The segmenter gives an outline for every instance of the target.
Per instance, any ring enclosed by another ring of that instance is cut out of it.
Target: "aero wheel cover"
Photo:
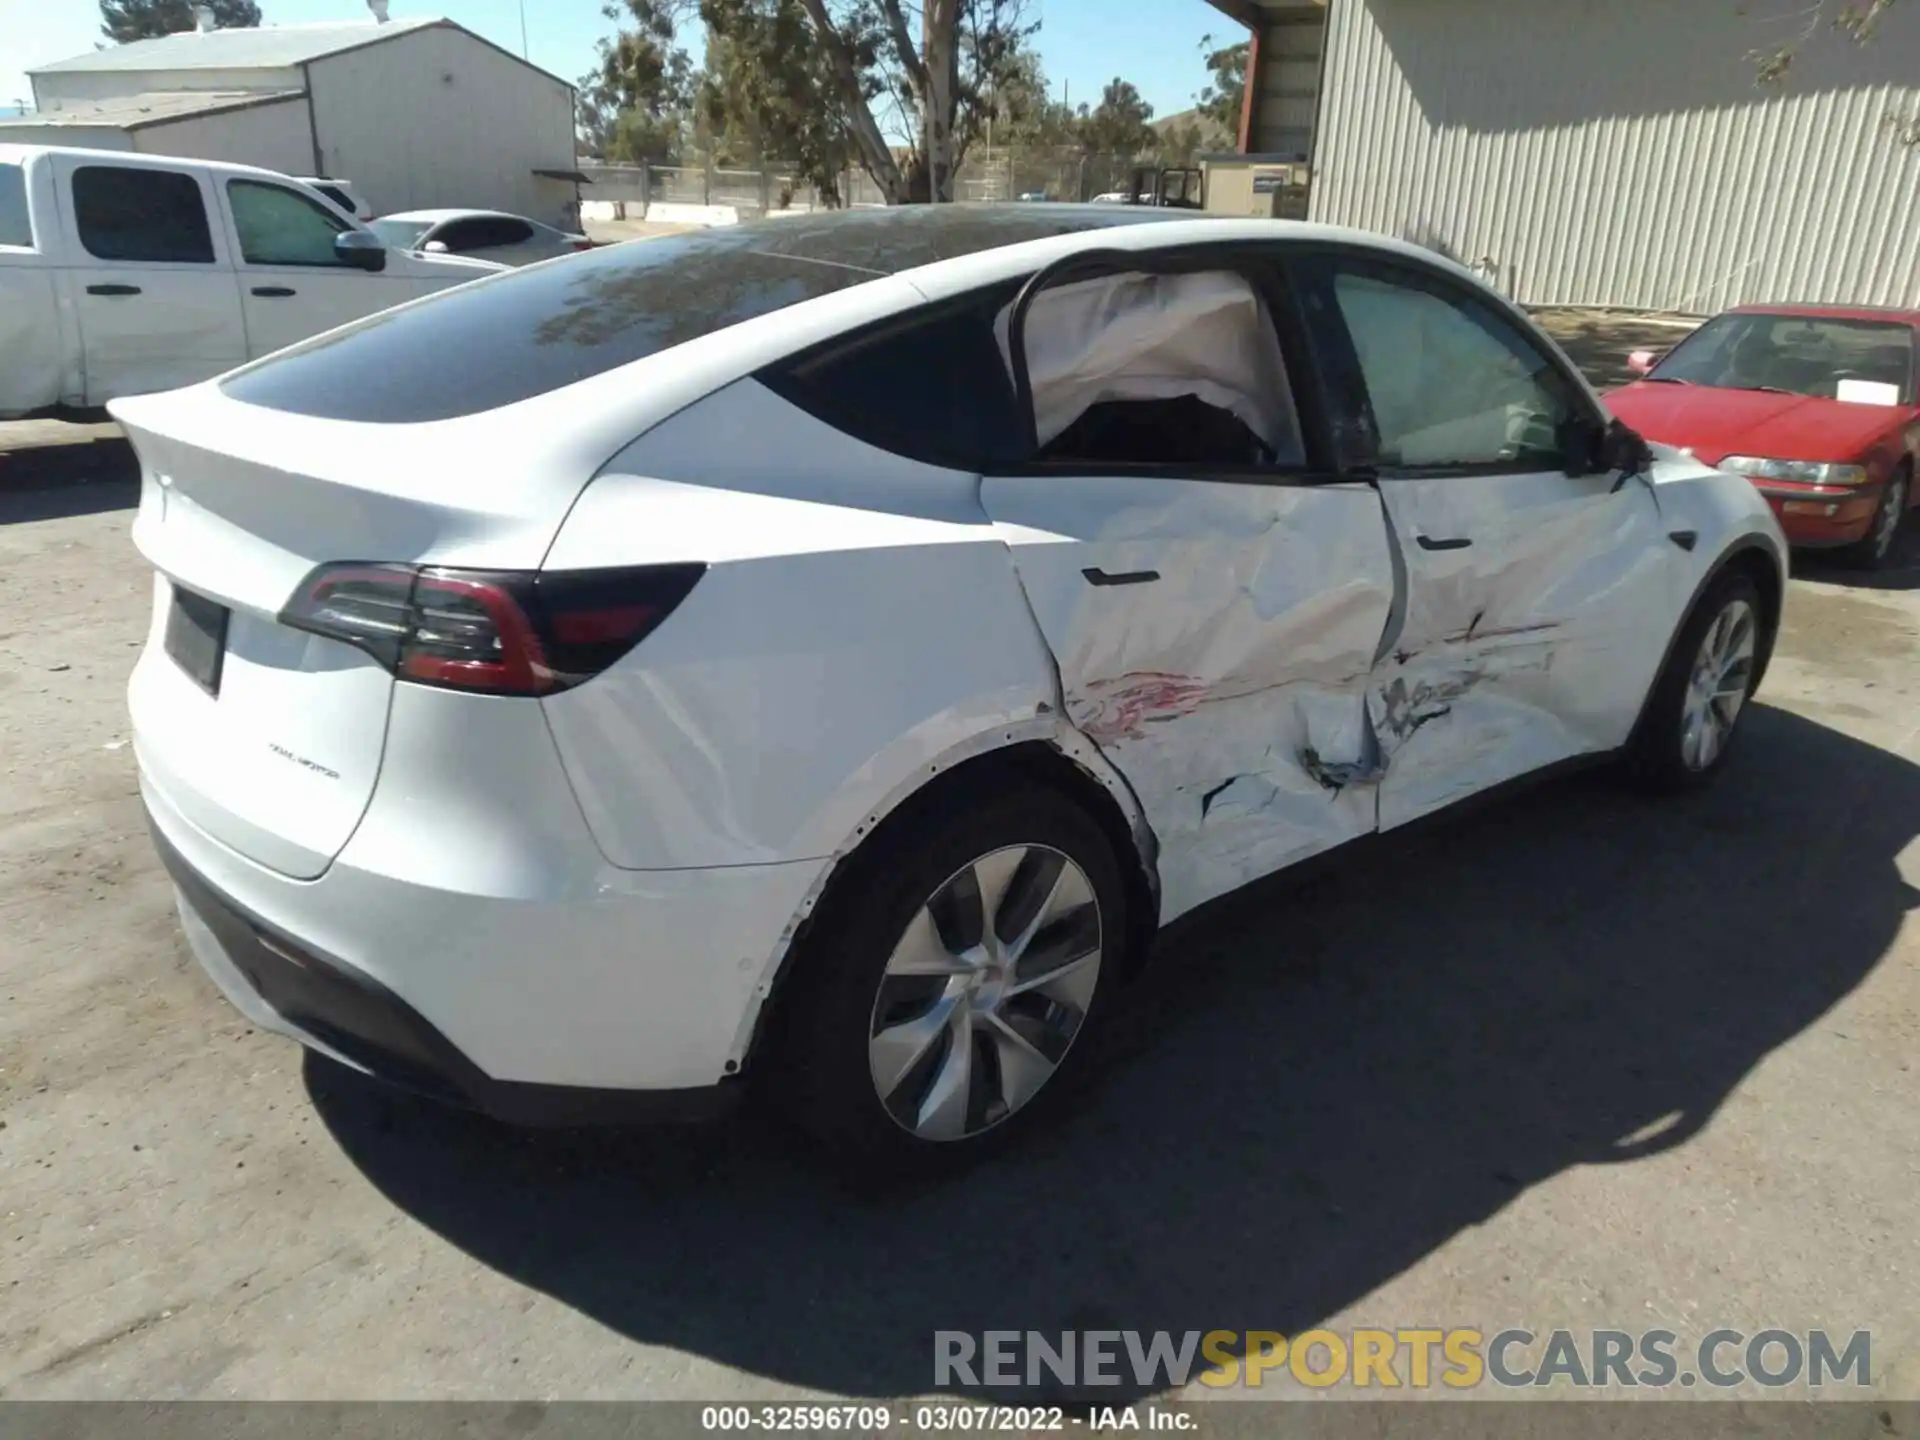
[[[1744,599],[1734,599],[1723,608],[1709,626],[1694,660],[1682,709],[1680,742],[1682,763],[1690,770],[1701,773],[1712,767],[1726,749],[1751,687],[1757,639],[1757,620],[1752,606]]]
[[[1104,935],[1100,905],[1087,875],[1068,855],[1044,845],[1015,845],[985,854],[955,872],[919,907],[892,951],[871,1013],[869,1067],[880,1102],[897,1124],[923,1141],[950,1142],[971,1138],[999,1125],[1031,1101],[1050,1080],[1078,1035],[1099,985]]]

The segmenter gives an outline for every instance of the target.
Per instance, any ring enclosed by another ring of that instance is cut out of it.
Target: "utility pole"
[[[526,17],[525,0],[519,0],[519,16],[522,33],[523,59],[529,59]]]

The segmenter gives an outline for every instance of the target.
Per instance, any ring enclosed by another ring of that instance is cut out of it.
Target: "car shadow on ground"
[[[0,525],[66,518],[136,507],[139,496],[139,463],[131,447],[123,438],[113,437],[78,442],[0,449]]]
[[[1920,589],[1920,516],[1910,511],[1886,561],[1878,570],[1867,570],[1848,566],[1835,559],[1831,552],[1815,551],[1794,551],[1790,567],[1795,578],[1857,589],[1901,592]]]
[[[1086,1095],[1048,1131],[974,1173],[881,1194],[851,1191],[744,1123],[705,1133],[525,1134],[393,1094],[311,1057],[307,1085],[320,1114],[348,1156],[394,1203],[476,1258],[624,1333],[793,1385],[884,1397],[930,1390],[935,1330],[1303,1328],[1348,1306],[1546,1178],[1577,1165],[1626,1163],[1689,1140],[1757,1062],[1818,1018],[1874,968],[1916,897],[1895,867],[1920,815],[1920,768],[1822,726],[1761,704],[1723,781],[1707,793],[1658,802],[1623,793],[1603,772],[1565,779],[1417,834],[1383,837],[1307,878],[1279,877],[1171,933]]]

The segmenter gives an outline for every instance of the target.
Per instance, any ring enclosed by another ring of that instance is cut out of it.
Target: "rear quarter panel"
[[[869,820],[960,756],[1060,727],[1058,682],[1007,552],[978,503],[978,477],[903,460],[834,431],[747,379],[685,410],[615,456],[579,499],[546,559],[549,570],[699,560],[712,567],[669,621],[608,672],[544,705],[589,825],[611,862],[634,869],[760,864],[832,855],[853,844]]]

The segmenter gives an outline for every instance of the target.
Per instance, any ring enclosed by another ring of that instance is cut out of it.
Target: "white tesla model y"
[[[349,1066],[518,1122],[566,1122],[716,1109],[758,1076],[821,1137],[872,1164],[981,1150],[1046,1109],[1157,925],[1273,870],[1561,763],[1606,757],[1669,789],[1713,776],[1767,662],[1782,603],[1785,544],[1752,484],[1643,443],[1609,418],[1562,353],[1505,300],[1430,253],[1353,232],[1117,207],[916,208],[826,215],[614,247],[491,278],[321,336],[201,386],[115,405],[144,467],[135,541],[155,570],[152,631],[129,687],[142,789],[194,952],[236,1006]]]

